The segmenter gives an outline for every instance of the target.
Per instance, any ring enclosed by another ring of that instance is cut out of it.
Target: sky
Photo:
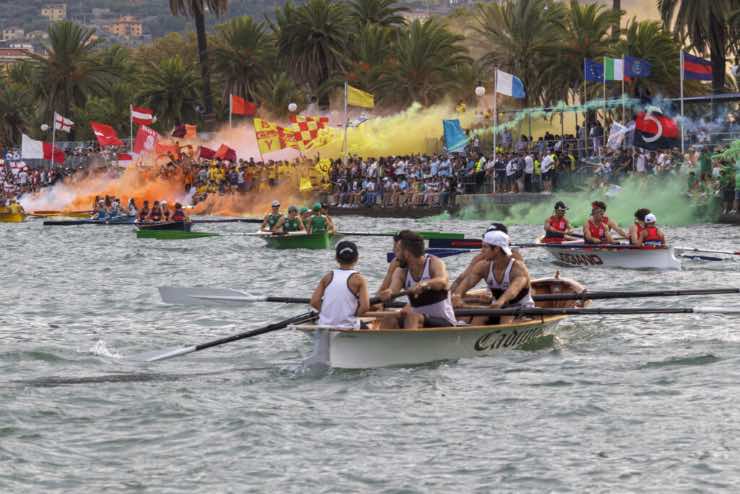
[[[641,20],[649,19],[658,20],[659,16],[655,0],[622,0],[622,9],[627,12],[627,18],[636,17]],[[600,0],[600,2],[611,7],[613,1],[609,0]]]

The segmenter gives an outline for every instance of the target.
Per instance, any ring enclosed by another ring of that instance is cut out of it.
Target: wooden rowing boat
[[[340,235],[336,234],[331,234],[327,232],[310,234],[303,232],[291,232],[287,234],[276,234],[268,232],[258,232],[258,236],[266,241],[268,247],[278,249],[327,249],[331,248]]]
[[[313,324],[291,326],[312,338],[314,345],[313,351],[306,360],[306,365],[319,365],[337,368],[356,369],[414,365],[432,362],[489,355],[501,350],[514,348],[546,334],[568,316],[544,316],[505,324],[482,326],[459,326],[442,328],[378,330],[379,320],[372,318],[362,318],[371,329],[353,330],[320,326]],[[533,293],[540,294],[570,292],[580,293],[585,290],[581,284],[569,279],[556,277],[536,280],[532,282]],[[590,301],[542,301],[536,303],[537,307],[580,307],[589,305]],[[485,294],[486,290],[477,290],[470,295]]]
[[[13,213],[7,212],[9,213],[0,213],[0,222],[11,223],[19,223],[25,221],[26,214],[22,213]]]
[[[124,215],[105,220],[91,219],[67,220],[45,220],[43,223],[44,226],[68,226],[91,225],[118,226],[125,225],[133,225],[137,217]]]
[[[142,230],[141,229],[136,231],[137,238],[142,238],[164,240],[178,240],[216,236],[219,234],[207,232],[198,232],[179,230],[150,230],[146,229]]]
[[[681,270],[681,261],[676,257],[674,247],[641,247],[626,245],[617,245],[602,247],[585,244],[582,240],[557,243],[544,243],[542,236],[536,240],[554,259],[557,264],[569,266],[592,268],[597,267],[603,267],[633,269]]]
[[[66,211],[44,210],[37,210],[30,213],[30,216],[41,218],[52,217],[86,218],[84,219],[90,218],[94,211]]]
[[[147,223],[137,223],[136,225],[139,230],[154,231],[180,231],[189,232],[192,227],[192,223],[189,221],[165,221],[167,222]]]

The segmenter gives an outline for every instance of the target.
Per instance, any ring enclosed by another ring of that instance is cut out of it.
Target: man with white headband
[[[661,229],[656,226],[657,220],[655,215],[649,212],[644,219],[645,227],[641,230],[640,235],[636,244],[640,246],[658,247],[666,244],[665,236]]]
[[[515,259],[509,245],[510,241],[508,235],[500,231],[490,231],[485,234],[482,243],[482,253],[484,258],[475,265],[471,271],[460,284],[455,291],[453,298],[456,307],[465,307],[462,299],[468,290],[476,286],[481,280],[485,280],[492,296],[490,308],[495,309],[505,307],[534,307],[534,302],[530,294],[531,289],[529,273],[524,263]],[[513,316],[490,317],[486,316],[474,317],[471,321],[471,325],[482,325],[506,323],[514,320]]]

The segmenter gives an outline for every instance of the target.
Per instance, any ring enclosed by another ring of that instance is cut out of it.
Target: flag
[[[453,153],[463,151],[468,142],[468,139],[461,127],[460,122],[457,118],[453,120],[443,120],[444,141],[447,151]]]
[[[54,128],[60,131],[69,133],[74,123],[73,121],[55,112],[54,115]]]
[[[159,138],[159,134],[154,130],[144,125],[141,125],[136,135],[133,150],[135,153],[139,154],[143,152],[155,152]]]
[[[35,140],[24,134],[22,134],[21,151],[21,157],[24,159],[35,159],[52,160],[56,163],[63,164],[65,160],[65,154],[61,149],[55,148],[52,149],[52,144]]]
[[[522,81],[515,76],[497,69],[496,78],[496,92],[519,99],[525,98],[525,90]]]
[[[174,129],[172,133],[172,137],[188,139],[197,139],[197,125],[184,124],[178,126]]]
[[[255,118],[253,123],[260,152],[264,154],[276,151],[286,147],[284,142],[281,138],[279,127],[261,118]]]
[[[624,80],[624,62],[622,59],[604,58],[604,79],[607,81],[620,81]]]
[[[155,120],[154,115],[154,111],[148,108],[131,106],[131,118],[133,122],[138,125],[152,125]]]
[[[299,188],[300,192],[309,192],[313,190],[313,186],[309,177],[301,177],[300,179],[300,183]]]
[[[230,106],[232,114],[247,116],[254,116],[256,112],[257,108],[256,104],[248,101],[238,96],[231,95],[231,106]]]
[[[374,106],[374,96],[369,93],[353,87],[354,86],[347,85],[347,105],[353,106],[372,109]]]
[[[651,74],[652,65],[646,60],[629,56],[624,56],[624,75],[627,77],[637,78],[644,77],[649,77]]]
[[[131,154],[127,153],[118,153],[117,156],[117,160],[119,165],[127,166],[131,164],[133,162],[133,158]]]
[[[697,57],[684,52],[683,54],[684,66],[683,68],[684,72],[684,78],[688,80],[712,81],[712,67],[710,61]]]
[[[641,148],[653,150],[658,149],[665,149],[679,146],[680,142],[680,132],[677,124],[669,117],[657,111],[640,112],[636,117],[635,122],[635,132],[634,145]]]
[[[619,122],[614,122],[610,128],[610,131],[608,137],[607,146],[613,150],[617,150],[621,148],[627,134],[635,130],[635,123],[631,122],[629,126],[624,126],[618,123]]]
[[[283,133],[286,134],[286,140],[290,142],[290,147],[296,147],[300,149],[306,149],[314,146],[316,140],[319,136],[320,132],[328,127],[329,117],[306,117],[293,114],[289,117],[293,125],[283,130]]]
[[[200,159],[214,159],[216,155],[216,151],[212,149],[202,146],[200,146],[198,151],[198,155]]]
[[[586,81],[597,82],[603,82],[604,72],[604,66],[600,63],[591,59],[584,59],[584,77]]]
[[[180,155],[178,146],[175,144],[167,143],[158,141],[155,146],[155,150],[157,157],[164,156],[168,156],[172,155],[173,159],[179,159]]]
[[[227,160],[232,162],[236,162],[237,158],[236,151],[223,143],[216,152],[214,156],[218,159]]]
[[[119,139],[115,130],[111,126],[95,122],[89,122],[101,147],[112,146],[123,146],[124,143]]]

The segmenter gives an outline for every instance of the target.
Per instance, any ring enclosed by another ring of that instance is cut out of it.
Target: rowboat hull
[[[118,216],[120,217],[115,217],[108,220],[86,219],[74,220],[45,220],[43,223],[44,226],[68,226],[91,225],[116,226],[127,225],[133,225],[136,219],[134,216]]]
[[[486,356],[496,352],[520,346],[552,331],[568,316],[550,316],[504,324],[484,326],[462,326],[443,328],[427,328],[416,330],[395,329],[391,330],[368,329],[364,330],[351,330],[313,325],[298,325],[293,328],[301,331],[313,339],[313,351],[303,364],[310,366],[323,366],[346,369],[361,369],[416,365],[439,361]],[[532,282],[533,291],[537,293],[581,292],[584,288],[577,282],[563,278],[548,278]],[[577,305],[575,301],[539,302],[538,307],[570,307]]]
[[[137,224],[137,228],[141,231],[181,231],[188,232],[191,230],[192,224],[191,222],[179,221],[168,221],[170,222],[151,223],[147,223]]]
[[[328,249],[332,247],[337,236],[326,233],[310,234],[310,235],[297,232],[287,235],[276,235],[268,233],[260,236],[266,241],[268,247],[278,249]]]
[[[11,223],[19,223],[25,221],[26,215],[22,213],[2,213],[0,216],[0,222]]]
[[[136,234],[138,238],[142,238],[164,240],[180,240],[215,236],[215,234],[207,232],[197,232],[177,230],[137,230]]]
[[[91,211],[57,211],[51,210],[47,211],[43,210],[38,210],[33,212],[29,214],[34,217],[44,218],[49,217],[58,217],[81,218],[89,218],[95,212]]]
[[[658,270],[681,270],[681,262],[676,257],[674,247],[656,248],[636,248],[628,249],[589,247],[580,242],[576,243],[565,243],[558,244],[543,244],[544,247],[553,258],[557,264],[574,267],[593,268],[653,269]]]

